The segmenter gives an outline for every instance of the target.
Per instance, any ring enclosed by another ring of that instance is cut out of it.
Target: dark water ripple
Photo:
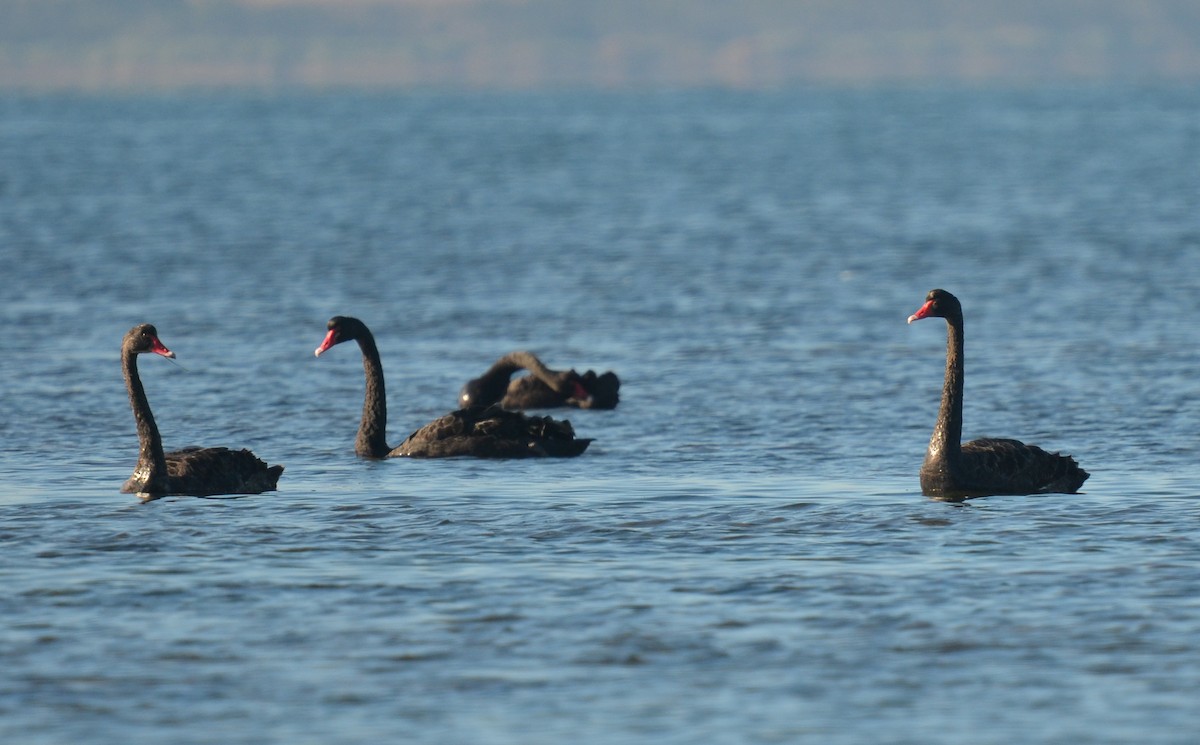
[[[1200,226],[1200,100],[1191,91],[1142,89],[1037,92],[881,91],[750,94],[192,96],[120,99],[8,97],[0,109],[0,249],[6,271],[0,481],[0,740],[18,742],[464,742],[1187,743],[1200,726],[1191,695],[1200,684],[1200,542],[1195,439]],[[451,407],[459,386],[509,349],[534,348],[552,364],[618,370],[624,383],[618,411],[566,414],[594,446],[573,462],[359,462],[351,447],[362,398],[362,366],[351,348],[313,359],[327,317],[357,314],[375,329],[389,379],[391,442]],[[932,286],[949,287],[967,304],[967,436],[1015,436],[1074,454],[1092,474],[1084,495],[939,503],[920,497],[915,477],[940,393],[944,332],[904,321]],[[180,361],[145,360],[142,374],[167,444],[243,445],[288,468],[277,494],[235,499],[168,498],[144,506],[118,492],[137,450],[116,357],[121,334],[139,321],[153,321]]]

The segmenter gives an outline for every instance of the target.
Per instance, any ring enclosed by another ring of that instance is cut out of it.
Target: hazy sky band
[[[439,0],[169,0],[11,0],[0,4],[0,88],[168,88],[196,86],[317,87],[352,86],[484,88],[714,86],[757,88],[809,84],[865,84],[895,82],[999,83],[1192,81],[1200,78],[1200,4],[1184,0],[979,0],[969,3],[946,0],[749,0]]]

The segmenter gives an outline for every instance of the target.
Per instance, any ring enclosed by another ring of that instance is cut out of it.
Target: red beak
[[[319,356],[333,346],[338,343],[337,333],[336,329],[330,329],[319,347],[314,352],[315,356]]]
[[[151,337],[151,346],[150,351],[156,354],[173,359],[177,356],[162,344],[157,337]]]
[[[933,300],[928,300],[913,314],[908,317],[907,323],[911,324],[914,320],[920,320],[928,316],[932,309],[934,302]]]

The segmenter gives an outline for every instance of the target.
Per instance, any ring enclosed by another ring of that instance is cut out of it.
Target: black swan
[[[147,499],[170,495],[193,496],[207,496],[225,494],[255,494],[275,489],[283,469],[281,465],[270,466],[248,450],[192,447],[166,454],[137,369],[137,355],[150,352],[172,359],[176,355],[162,344],[153,325],[142,324],[132,328],[125,336],[122,345],[122,368],[140,443],[139,458],[133,474],[122,486],[121,492],[134,493]]]
[[[374,338],[364,323],[356,318],[336,316],[328,322],[328,333],[314,353],[318,356],[339,343],[356,339],[361,350],[366,381],[365,398],[362,417],[355,444],[356,454],[365,458],[473,456],[491,458],[544,457],[568,457],[580,455],[590,445],[591,439],[576,439],[570,422],[543,417],[529,417],[518,412],[510,412],[497,407],[477,407],[456,411],[438,418],[414,432],[394,450],[386,444],[386,400],[383,370]]]
[[[908,323],[928,317],[944,317],[948,327],[947,357],[944,384],[938,416],[920,473],[921,490],[925,496],[954,499],[993,495],[1020,495],[1042,493],[1075,493],[1089,476],[1071,457],[1049,452],[1016,440],[985,438],[961,444],[963,387],[964,380],[963,345],[964,336],[962,308],[958,299],[945,290],[936,289],[929,292],[923,305],[907,319]]]
[[[516,351],[501,357],[481,376],[466,383],[459,396],[459,407],[465,408],[498,404],[503,408],[516,410],[570,406],[585,409],[614,409],[619,401],[619,379],[611,371],[598,375],[592,369],[581,375],[574,370],[558,371],[547,368],[535,354],[524,351]],[[532,374],[509,381],[512,375],[523,368]]]

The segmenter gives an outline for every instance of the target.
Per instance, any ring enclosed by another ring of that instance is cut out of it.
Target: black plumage
[[[171,452],[164,452],[162,441],[137,370],[137,355],[148,352],[171,358],[176,356],[162,344],[153,325],[141,324],[131,329],[124,338],[122,346],[122,367],[140,442],[139,458],[132,475],[122,487],[122,492],[138,494],[146,499],[170,495],[205,496],[225,494],[254,494],[275,489],[283,469],[281,465],[270,466],[248,450],[234,450],[222,447],[209,448],[191,447]]]
[[[929,292],[923,305],[907,319],[909,323],[928,317],[940,317],[946,319],[948,331],[946,370],[939,413],[920,473],[920,482],[924,495],[948,499],[959,499],[991,495],[1017,495],[1043,493],[1076,493],[1089,475],[1071,458],[1011,439],[982,438],[961,444],[964,377],[962,308],[958,298],[944,290],[936,289]]]
[[[612,371],[599,374],[591,370],[579,375],[574,369],[560,371],[549,368],[533,353],[525,351],[515,351],[501,357],[482,375],[465,384],[459,396],[459,406],[463,408],[498,404],[505,409],[518,410],[543,408],[572,407],[584,409],[614,409],[619,402],[620,381]],[[525,369],[531,374],[512,379],[512,375]]]
[[[466,456],[489,458],[576,457],[586,450],[592,440],[576,438],[570,422],[543,417],[532,417],[495,406],[465,408],[442,416],[415,431],[398,446],[393,449],[386,444],[387,407],[385,385],[381,360],[373,335],[363,322],[355,318],[338,316],[329,321],[326,337],[314,353],[318,356],[339,343],[354,340],[358,342],[362,355],[366,383],[363,412],[355,444],[356,454],[370,458],[405,457],[443,457]]]

